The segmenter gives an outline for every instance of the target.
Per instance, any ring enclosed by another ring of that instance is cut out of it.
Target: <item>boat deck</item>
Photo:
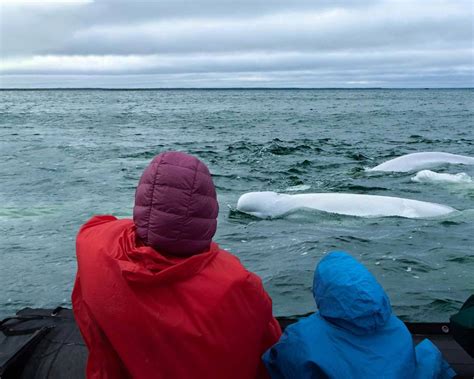
[[[26,308],[20,311],[8,321],[3,320],[0,335],[0,378],[4,379],[13,378],[64,378],[77,379],[85,377],[85,368],[87,357],[87,350],[80,333],[75,323],[72,310],[58,307],[54,310],[50,309],[36,309]],[[474,359],[470,357],[454,339],[450,333],[449,324],[437,323],[406,323],[416,343],[428,337],[437,346],[461,378],[474,378]],[[297,321],[299,317],[277,317],[282,329]]]

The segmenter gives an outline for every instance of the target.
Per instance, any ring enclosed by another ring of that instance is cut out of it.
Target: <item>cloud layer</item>
[[[1,5],[1,87],[267,87],[449,87],[474,86],[472,21],[474,13],[471,1],[323,1],[300,1],[292,2],[276,0],[212,1],[107,2],[55,0],[56,2],[6,2]]]

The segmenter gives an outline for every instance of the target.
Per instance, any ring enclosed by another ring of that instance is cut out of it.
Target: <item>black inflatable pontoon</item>
[[[37,309],[25,308],[18,312],[16,316],[3,320],[0,324],[0,379],[19,378],[39,379],[48,378],[54,379],[65,378],[73,379],[85,378],[85,367],[87,356],[87,350],[70,309],[59,307],[55,309]],[[412,334],[415,342],[428,338],[435,343],[458,374],[460,378],[474,378],[474,361],[454,339],[450,323],[405,323]],[[298,317],[279,317],[279,322],[283,328],[297,321]]]

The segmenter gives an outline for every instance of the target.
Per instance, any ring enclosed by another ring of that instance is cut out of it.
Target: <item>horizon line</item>
[[[474,89],[474,86],[468,86],[464,87],[30,87],[17,87],[5,88],[0,87],[0,91],[17,91],[40,90],[84,90],[113,91],[156,90],[160,90],[164,91],[169,90],[442,90],[455,89],[459,90],[464,89]]]

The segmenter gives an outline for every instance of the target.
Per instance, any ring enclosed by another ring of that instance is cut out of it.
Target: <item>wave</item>
[[[58,207],[49,207],[45,206],[43,207],[40,206],[36,207],[27,207],[23,208],[15,207],[0,207],[0,219],[3,218],[11,219],[29,217],[36,217],[53,215],[58,212]]]
[[[289,187],[284,190],[286,192],[297,192],[309,190],[311,187],[311,185],[310,185],[300,184],[302,185],[297,185]]]

